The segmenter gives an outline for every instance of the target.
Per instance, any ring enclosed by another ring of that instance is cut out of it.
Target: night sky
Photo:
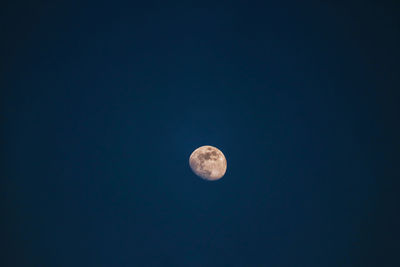
[[[0,266],[72,267],[89,266],[305,266],[400,266],[400,160],[400,1],[197,1],[107,1],[3,1],[0,8],[1,38],[0,84],[1,95]],[[202,145],[214,145],[224,153],[228,162],[227,174],[221,180],[213,182],[204,181],[192,173],[187,160],[193,150]]]

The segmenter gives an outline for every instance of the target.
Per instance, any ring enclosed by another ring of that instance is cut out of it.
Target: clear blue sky
[[[114,266],[322,266],[398,266],[399,216],[399,88],[400,6],[398,1],[232,1],[190,2],[184,1],[116,1],[5,1],[0,9],[2,31],[0,73],[1,99],[1,239],[2,249],[1,266]],[[216,182],[204,182],[191,172],[188,163],[189,154],[202,144],[219,147],[227,157],[228,169],[224,178]]]

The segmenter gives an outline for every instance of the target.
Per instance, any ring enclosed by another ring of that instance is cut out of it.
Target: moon
[[[227,162],[225,157],[223,153],[217,148],[209,145],[205,145],[198,148],[191,153],[189,160],[189,164],[193,172],[198,176],[205,180],[212,181],[218,180],[223,177],[226,171],[227,167]]]

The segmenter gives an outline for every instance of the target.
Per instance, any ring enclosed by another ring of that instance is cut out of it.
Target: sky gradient
[[[2,266],[308,266],[399,266],[399,151],[400,25],[398,1],[322,1],[273,1],[173,2],[71,1],[57,2],[7,1],[0,10],[2,30],[1,91],[1,214]],[[203,181],[191,172],[188,161],[193,150],[202,145],[215,145],[226,155],[228,168],[224,178],[215,182]]]

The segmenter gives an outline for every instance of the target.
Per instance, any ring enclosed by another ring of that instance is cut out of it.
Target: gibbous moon
[[[191,168],[194,173],[200,177],[206,180],[212,181],[217,180],[223,177],[226,171],[227,167],[227,163],[226,159],[224,155],[220,150],[215,147],[206,145],[198,148],[190,155],[189,162]]]

